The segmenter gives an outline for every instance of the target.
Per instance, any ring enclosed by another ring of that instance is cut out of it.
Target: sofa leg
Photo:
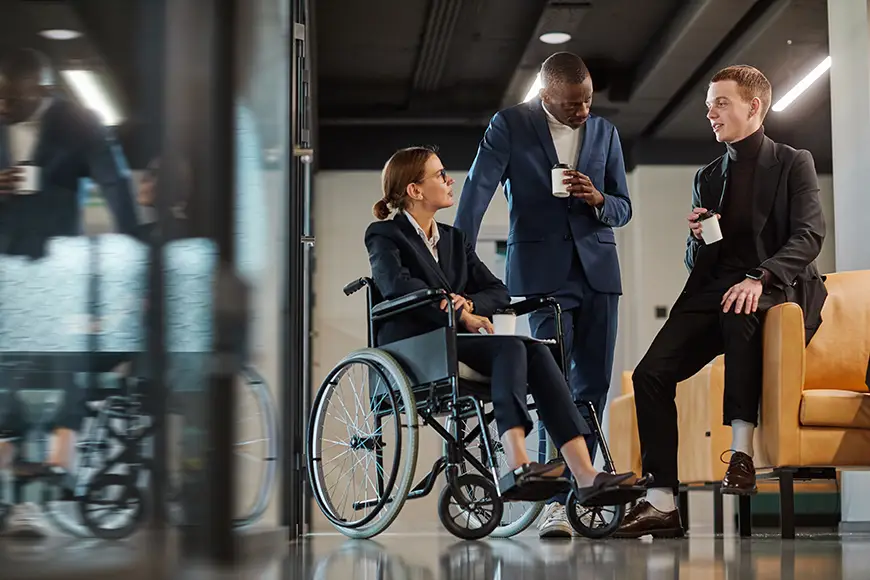
[[[795,523],[794,475],[792,471],[784,471],[779,472],[780,502],[781,532],[782,539],[794,539],[796,534]]]
[[[689,531],[689,506],[688,491],[684,489],[679,491],[679,509],[681,521],[684,532]]]
[[[713,487],[713,516],[714,534],[719,535],[724,534],[724,504],[723,495],[721,492],[721,483],[716,483]]]
[[[740,537],[745,538],[751,537],[751,496],[739,496],[739,533]]]

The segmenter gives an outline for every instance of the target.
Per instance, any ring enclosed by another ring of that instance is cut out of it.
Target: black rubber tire
[[[460,526],[450,515],[449,509],[453,498],[453,493],[450,485],[446,485],[441,492],[438,504],[438,515],[443,526],[453,535],[464,540],[477,540],[488,536],[499,526],[503,513],[503,502],[499,497],[495,485],[489,479],[474,473],[467,473],[458,476],[456,482],[457,487],[462,488],[467,486],[485,489],[484,497],[492,507],[492,514],[488,521],[482,522],[480,528],[472,529]],[[457,502],[462,503],[459,499],[455,498]]]
[[[144,520],[148,512],[146,495],[132,482],[128,476],[117,474],[104,474],[94,478],[87,486],[84,497],[79,498],[78,507],[82,522],[95,537],[108,540],[119,540],[131,536]],[[125,489],[125,499],[128,503],[132,500],[136,502],[138,507],[126,523],[122,527],[108,529],[100,527],[99,522],[93,520],[92,515],[88,508],[88,500],[92,495],[109,486],[119,486]]]

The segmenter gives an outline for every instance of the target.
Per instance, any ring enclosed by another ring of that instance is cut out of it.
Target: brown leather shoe
[[[684,532],[680,519],[679,510],[676,509],[668,513],[659,511],[645,500],[641,500],[625,517],[622,524],[613,535],[614,538],[632,539],[647,535],[657,538],[683,538]]]
[[[735,495],[753,495],[757,493],[756,475],[753,461],[751,457],[744,453],[740,452],[734,452],[730,460],[728,468],[722,482],[721,493]]]

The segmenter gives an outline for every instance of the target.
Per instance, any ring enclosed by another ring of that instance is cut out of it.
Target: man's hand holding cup
[[[722,236],[719,220],[722,215],[710,211],[704,208],[694,208],[687,218],[689,228],[692,234],[696,239],[704,241],[707,244],[711,244],[721,240]],[[706,234],[704,230],[705,224],[708,230]]]
[[[15,194],[20,186],[20,183],[24,181],[24,177],[21,171],[16,168],[11,168],[9,169],[0,170],[0,195],[6,195]]]
[[[564,183],[567,185],[567,189],[570,195],[583,201],[589,205],[595,207],[599,207],[604,204],[604,196],[595,187],[589,177],[575,170],[566,170]]]

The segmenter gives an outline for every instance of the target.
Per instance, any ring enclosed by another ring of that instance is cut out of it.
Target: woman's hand
[[[454,307],[454,310],[458,311],[465,306],[467,301],[465,297],[459,295],[453,294],[449,294],[449,297],[453,303]],[[440,302],[440,307],[442,311],[447,311],[448,304],[446,298]]]
[[[485,330],[487,334],[494,334],[494,328],[491,321],[488,318],[468,313],[463,312],[459,322],[471,333],[476,334],[480,333],[481,328]]]

